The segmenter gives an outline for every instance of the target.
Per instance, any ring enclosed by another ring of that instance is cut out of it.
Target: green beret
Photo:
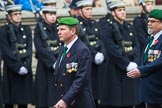
[[[68,25],[71,26],[76,25],[80,22],[75,18],[71,17],[63,17],[65,18],[61,18],[58,20],[58,24],[61,25]]]
[[[149,15],[150,18],[155,18],[161,20],[162,20],[162,10],[156,9],[155,9],[151,11]]]

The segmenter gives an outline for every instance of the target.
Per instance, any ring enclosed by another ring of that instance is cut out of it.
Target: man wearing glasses
[[[148,43],[145,47],[145,49],[143,53],[142,65],[131,71],[127,73],[127,76],[131,78],[134,78],[141,77],[140,96],[141,101],[147,103],[147,108],[162,108],[162,68],[161,69],[162,63],[162,53],[161,55],[162,47],[162,10],[159,10],[155,9],[150,12],[148,20],[148,31],[151,35],[150,39],[149,39]]]

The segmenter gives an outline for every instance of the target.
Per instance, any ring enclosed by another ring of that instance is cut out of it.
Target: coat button
[[[61,98],[62,97],[65,95],[61,94]]]
[[[21,32],[22,31],[25,29],[21,28]]]
[[[61,87],[64,85],[61,83],[60,86]]]
[[[63,72],[63,76],[66,76],[65,72],[64,74]]]
[[[55,71],[53,74],[56,75]]]
[[[23,35],[24,40],[26,37],[26,35]]]
[[[57,83],[54,84],[56,88],[57,84]]]

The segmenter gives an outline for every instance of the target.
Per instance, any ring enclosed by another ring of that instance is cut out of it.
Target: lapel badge
[[[78,68],[77,70],[78,67],[78,63],[73,62],[71,63],[66,64],[66,68],[68,73],[77,72]]]
[[[148,61],[151,62],[152,62],[158,58],[159,58],[159,57],[161,53],[161,51],[159,50],[149,50],[148,55]]]
[[[154,40],[153,45],[156,45],[158,42],[158,40]]]
[[[67,63],[69,64],[66,64],[66,68],[68,73],[71,73],[72,71],[72,67],[71,63]]]
[[[70,58],[70,53],[67,53],[66,57],[67,55],[67,58]]]
[[[78,68],[77,70],[78,66],[78,63],[73,62],[72,65],[72,71],[77,72]]]

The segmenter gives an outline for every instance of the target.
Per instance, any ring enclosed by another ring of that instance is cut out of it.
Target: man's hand
[[[54,106],[54,108],[67,108],[67,106],[65,102],[61,99],[61,100],[58,101]]]
[[[127,76],[133,78],[141,77],[141,72],[136,68],[132,70],[127,73]]]

